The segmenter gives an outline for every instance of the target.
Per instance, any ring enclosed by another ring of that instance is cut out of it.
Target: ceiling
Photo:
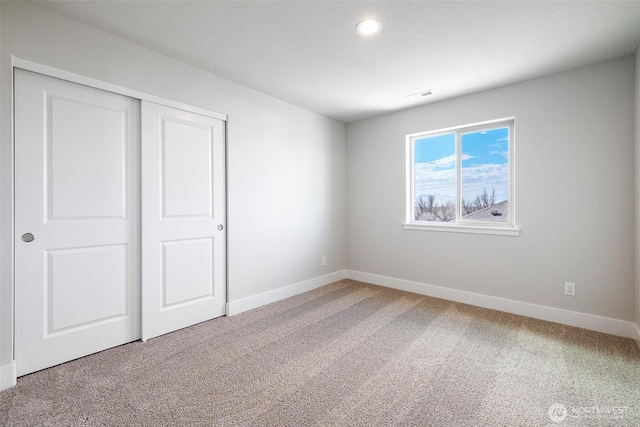
[[[640,44],[640,1],[244,1],[211,1],[37,1],[33,2],[53,11],[269,95],[346,123],[397,110],[487,89],[634,53]],[[368,38],[360,37],[355,30],[356,23],[367,17],[379,18],[383,26],[381,33]],[[429,96],[406,97],[427,90],[434,92]]]

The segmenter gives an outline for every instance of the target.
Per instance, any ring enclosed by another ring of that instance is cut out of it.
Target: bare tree
[[[486,188],[483,188],[483,192],[481,195],[477,195],[473,202],[474,210],[478,210],[486,208],[495,205],[495,189],[493,189],[491,195],[487,192]]]
[[[416,220],[425,219],[430,221],[435,219],[438,215],[438,212],[440,208],[437,204],[435,195],[427,195],[425,200],[421,195],[415,204],[415,210],[414,214]],[[428,218],[423,218],[426,216]]]
[[[415,220],[448,222],[455,220],[456,210],[455,203],[451,201],[443,202],[439,205],[436,201],[436,196],[429,194],[424,197],[420,196],[416,201],[414,207],[414,214]],[[496,199],[495,188],[489,193],[485,187],[482,192],[473,199],[461,199],[462,216],[468,215],[478,210],[487,208],[496,204]]]
[[[462,210],[463,210],[462,214],[465,215],[469,214],[475,211],[474,203],[468,200],[463,198],[462,201]]]
[[[427,211],[427,204],[421,195],[417,201],[416,200],[415,207],[415,220],[419,220],[421,215]]]
[[[433,195],[427,195],[427,212],[430,213],[434,213],[435,207],[436,209],[435,196]]]
[[[439,204],[436,201],[436,196],[430,194],[425,196],[420,196],[416,201],[414,207],[414,215],[416,220],[449,222],[455,220],[456,210],[455,203],[451,201],[443,202]],[[495,188],[489,193],[486,188],[483,188],[483,193],[476,195],[474,199],[461,199],[461,213],[463,216],[468,215],[476,211],[496,205],[496,199]]]
[[[447,222],[451,221],[455,219],[455,207],[454,202],[448,201],[441,204],[437,210],[436,218],[440,221]]]

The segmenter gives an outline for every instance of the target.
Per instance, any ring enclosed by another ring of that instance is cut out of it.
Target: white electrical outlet
[[[322,266],[326,266],[327,262],[327,260],[326,256],[323,256],[321,260],[322,264]]]
[[[571,296],[575,296],[576,294],[576,287],[575,283],[569,282],[565,282],[565,295]]]

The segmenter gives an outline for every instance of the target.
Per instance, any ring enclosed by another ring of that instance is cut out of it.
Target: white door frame
[[[81,75],[44,65],[31,61],[14,57],[13,60],[12,68],[19,68],[45,75],[107,91],[137,99],[153,102],[207,116],[225,121],[229,120],[227,115],[164,98],[142,92]]]
[[[13,56],[11,69],[12,93],[13,98],[14,69],[18,68],[75,83],[138,99],[152,102],[219,119],[227,123],[228,119],[227,115],[164,98],[81,75]],[[15,305],[12,301],[12,311],[11,315],[12,321],[11,351],[13,355],[12,365],[0,366],[0,390],[13,386],[17,383],[17,373],[15,357]],[[11,215],[11,245],[10,256],[13,261],[15,257],[15,218]],[[225,282],[226,294],[225,315],[229,315],[228,297],[229,293],[228,284],[228,268]],[[227,147],[228,135],[228,129],[225,129],[225,170],[228,170],[228,151]],[[12,298],[15,294],[15,265],[11,262]],[[225,203],[227,211],[227,222],[225,228],[228,223],[228,179],[225,179]],[[11,175],[12,183],[15,182],[15,170],[12,163]],[[12,191],[11,200],[12,212],[15,205],[15,195]],[[228,255],[229,241],[227,232],[226,246],[227,262],[228,267]],[[12,144],[15,144],[15,135],[13,127],[11,133]],[[4,342],[9,340],[1,340],[0,345]]]

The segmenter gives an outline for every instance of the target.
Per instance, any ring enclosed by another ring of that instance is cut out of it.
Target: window
[[[512,118],[416,134],[407,135],[407,152],[408,166],[407,192],[408,196],[406,229],[419,229],[513,235],[519,235],[519,230],[515,227],[513,189],[513,153],[514,149],[513,134],[514,122]]]

